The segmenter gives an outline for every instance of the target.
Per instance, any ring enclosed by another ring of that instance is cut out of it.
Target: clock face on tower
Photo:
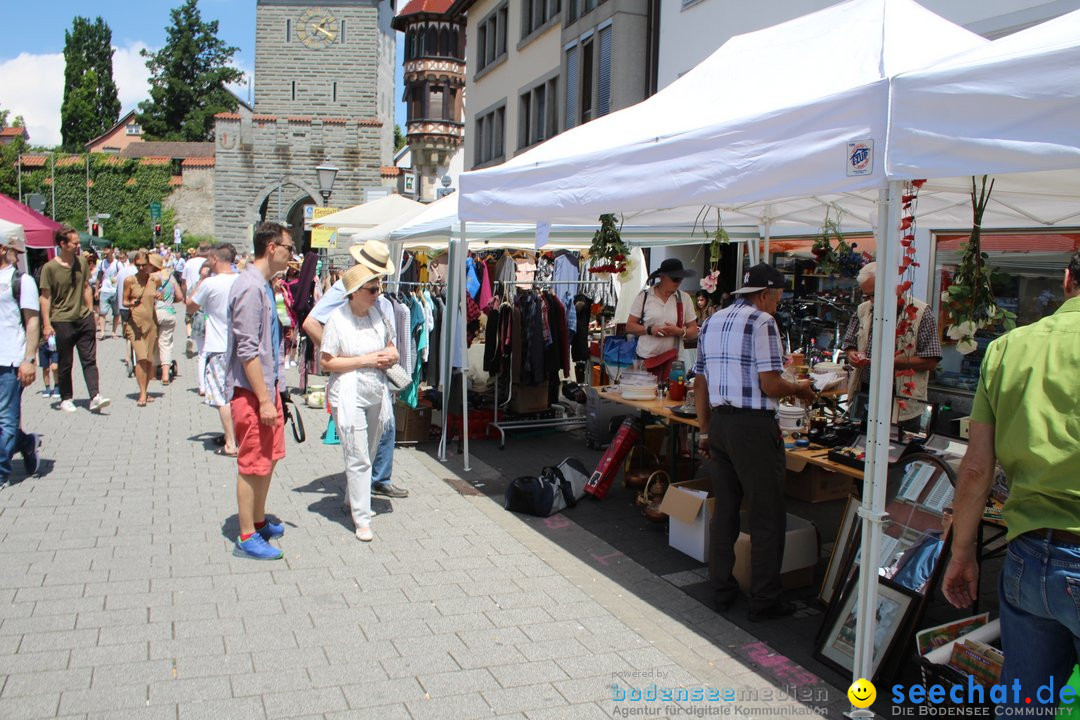
[[[304,12],[299,19],[298,38],[307,46],[315,49],[326,47],[335,41],[338,30],[338,22],[328,11],[318,8],[312,8]]]

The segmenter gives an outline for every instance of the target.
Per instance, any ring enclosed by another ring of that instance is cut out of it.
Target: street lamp
[[[323,198],[324,206],[328,205],[329,200],[336,178],[339,169],[333,165],[323,164],[316,167],[320,192]]]

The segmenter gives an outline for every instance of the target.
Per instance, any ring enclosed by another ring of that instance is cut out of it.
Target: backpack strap
[[[26,326],[25,318],[22,311],[21,302],[21,287],[23,274],[16,266],[13,271],[12,283],[11,286],[18,316],[24,330]]]

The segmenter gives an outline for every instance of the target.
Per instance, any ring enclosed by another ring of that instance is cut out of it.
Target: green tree
[[[195,0],[187,0],[183,5],[170,11],[172,23],[167,29],[167,39],[163,48],[156,52],[142,51],[150,71],[150,98],[139,105],[140,122],[145,133],[152,138],[167,140],[204,141],[213,139],[215,113],[236,111],[237,99],[226,89],[225,84],[240,82],[244,73],[229,64],[238,48],[227,45],[217,37],[218,21],[203,22]]]
[[[61,113],[62,148],[70,152],[82,151],[86,143],[110,128],[118,119],[121,107],[113,74],[113,54],[110,28],[99,15],[94,22],[76,15],[71,31],[65,31],[65,82]]]
[[[395,124],[394,129],[394,149],[395,153],[404,147],[406,143],[406,139],[401,129],[400,125]]]
[[[17,197],[18,189],[18,171],[17,166],[18,156],[28,150],[28,143],[21,135],[14,138],[12,142],[5,144],[0,144],[0,192],[11,197]],[[9,110],[0,109],[0,129],[8,127]],[[13,127],[24,127],[24,122],[22,116],[16,116],[10,125]]]

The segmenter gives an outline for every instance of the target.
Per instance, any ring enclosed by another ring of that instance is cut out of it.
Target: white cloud
[[[10,110],[12,116],[23,115],[33,144],[51,146],[61,143],[60,116],[64,83],[64,61],[62,53],[36,55],[23,53],[12,59],[0,61],[0,108]],[[143,57],[139,53],[146,45],[141,42],[133,42],[126,46],[114,48],[113,72],[123,112],[133,108],[148,94],[148,71]]]

